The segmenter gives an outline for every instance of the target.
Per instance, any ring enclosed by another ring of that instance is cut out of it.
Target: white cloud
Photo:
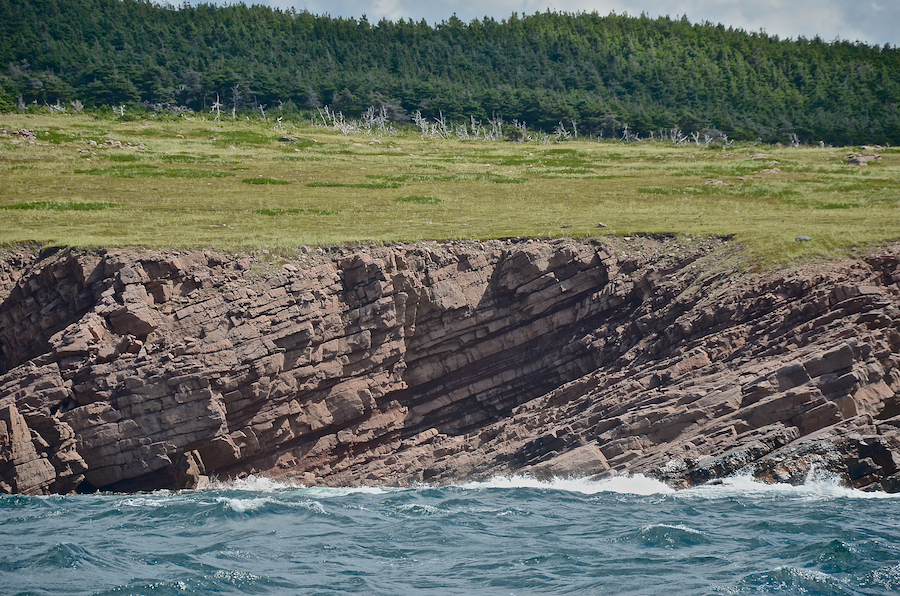
[[[861,2],[855,0],[697,0],[687,3],[682,0],[450,0],[439,3],[424,3],[418,0],[287,0],[253,0],[282,8],[307,9],[310,13],[345,17],[366,15],[370,23],[382,19],[397,20],[402,17],[418,21],[423,18],[432,23],[440,22],[455,14],[464,21],[489,16],[499,20],[506,18],[512,13],[531,14],[549,9],[564,12],[591,12],[639,15],[644,12],[653,17],[664,15],[675,17],[685,14],[693,22],[709,21],[749,31],[764,29],[767,33],[783,38],[812,37],[817,35],[828,41],[838,38],[872,43],[900,45],[900,2]]]

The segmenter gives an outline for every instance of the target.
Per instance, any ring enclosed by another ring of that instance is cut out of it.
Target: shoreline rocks
[[[735,249],[715,239],[681,244],[670,238],[639,237],[604,243],[570,240],[411,244],[303,254],[303,260],[289,263],[267,254],[233,256],[208,252],[109,251],[86,253],[68,251],[3,260],[0,300],[0,492],[29,494],[193,488],[213,475],[223,479],[253,473],[327,485],[447,483],[507,474],[600,476],[645,473],[681,488],[744,472],[766,481],[801,483],[811,469],[839,474],[850,487],[900,492],[900,245],[861,259],[753,275],[726,266]]]

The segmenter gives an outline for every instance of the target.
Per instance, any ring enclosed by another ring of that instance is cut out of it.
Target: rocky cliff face
[[[26,248],[4,254],[0,270],[0,491],[33,494],[98,489],[123,491],[193,487],[211,475],[223,478],[252,473],[289,477],[307,484],[375,484],[442,483],[500,474],[527,473],[541,477],[647,473],[682,487],[741,472],[772,481],[802,482],[811,469],[832,471],[854,486],[900,492],[900,246],[859,260],[758,275],[728,269],[732,249],[717,241],[678,242],[663,238],[637,238],[604,243],[512,241],[407,245],[311,254],[301,261],[285,264],[267,256],[121,251],[38,255]]]

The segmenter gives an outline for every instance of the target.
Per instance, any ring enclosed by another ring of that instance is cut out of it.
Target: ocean
[[[764,485],[747,478],[732,478],[718,485],[675,491],[652,479],[637,476],[600,481],[574,480],[539,481],[521,477],[447,487],[385,488],[307,488],[253,477],[196,491],[64,496],[0,496],[0,595],[382,594],[386,595],[439,594],[520,595],[528,594],[695,595],[711,594],[900,595],[900,496],[858,492],[827,478],[809,479],[804,486]]]

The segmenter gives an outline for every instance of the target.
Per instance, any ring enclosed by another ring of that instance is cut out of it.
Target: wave
[[[619,476],[597,480],[589,478],[557,478],[549,480],[541,480],[528,476],[498,476],[487,481],[467,483],[459,486],[465,489],[510,489],[523,488],[552,490],[579,493],[589,495],[601,493],[613,493],[645,496],[662,494],[666,495],[673,494],[677,491],[661,481],[647,477],[641,474],[630,476]]]
[[[283,481],[277,480],[264,476],[248,475],[247,477],[231,479],[224,481],[213,478],[207,486],[198,490],[205,491],[221,491],[228,490],[264,493],[280,492],[305,488],[304,484],[300,484],[290,481]]]
[[[794,485],[783,483],[763,483],[748,475],[741,475],[729,477],[711,483],[677,491],[679,496],[692,496],[714,499],[745,497],[765,498],[770,497],[797,498],[808,500],[865,499],[900,499],[900,492],[895,494],[878,491],[869,492],[846,487],[838,477],[820,472],[811,471],[802,485]]]
[[[646,546],[665,548],[680,548],[707,544],[711,542],[701,531],[682,524],[672,524],[661,523],[643,526],[640,530],[640,536],[642,543]]]
[[[863,491],[845,486],[839,477],[813,469],[801,485],[761,482],[748,475],[737,475],[690,488],[677,490],[658,480],[639,474],[600,479],[586,478],[560,478],[541,480],[528,476],[498,476],[486,481],[466,483],[458,486],[465,489],[510,489],[525,488],[563,491],[591,495],[602,493],[615,493],[641,496],[662,495],[684,498],[725,499],[744,497],[763,498],[796,498],[815,501],[822,500],[851,499],[867,500],[874,499],[900,499],[900,493],[887,493],[880,491]]]
[[[211,481],[209,485],[198,491],[205,492],[218,492],[233,491],[259,493],[274,493],[293,492],[314,498],[340,497],[352,494],[383,494],[404,489],[376,486],[334,487],[313,486],[309,487],[289,480],[285,481],[277,480],[264,476],[249,475],[247,477],[222,481],[215,479]]]

